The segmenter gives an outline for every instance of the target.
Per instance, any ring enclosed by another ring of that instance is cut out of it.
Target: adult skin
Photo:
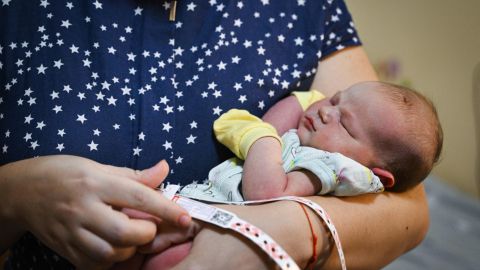
[[[344,198],[324,196],[317,196],[309,198],[323,207],[330,215],[338,231],[346,257],[348,269],[380,269],[401,255],[419,244],[425,236],[428,228],[428,207],[423,185],[420,185],[403,193],[386,192],[379,194]],[[272,269],[272,263],[258,248],[235,234],[206,225],[194,239],[190,254],[173,269],[256,269]],[[244,218],[267,232],[283,246],[301,267],[305,267],[312,254],[310,230],[304,214],[298,204],[291,202],[280,202],[256,206],[222,206]],[[355,47],[340,51],[320,62],[312,89],[318,89],[330,96],[336,92],[360,81],[373,81],[378,79],[362,47]],[[298,103],[287,98],[282,105],[276,107],[264,116],[264,120],[273,124],[281,133],[292,127],[288,118],[297,116],[302,111]],[[320,236],[317,251],[320,255],[318,264],[322,264],[322,269],[339,269],[338,253],[333,249],[323,226],[317,217],[314,223],[316,234]],[[315,215],[310,211],[310,218]]]
[[[137,209],[175,224],[186,226],[190,219],[185,210],[162,196],[151,188],[160,185],[168,171],[168,165],[163,160],[150,169],[139,171],[105,165],[80,157],[60,155],[27,159],[0,166],[0,197],[2,201],[0,208],[0,252],[2,252],[27,231],[31,232],[45,244],[70,261],[77,267],[83,269],[105,269],[111,266],[114,262],[123,260],[135,254],[137,246],[150,242],[156,234],[155,222],[139,219],[132,219],[119,210],[123,208]]]

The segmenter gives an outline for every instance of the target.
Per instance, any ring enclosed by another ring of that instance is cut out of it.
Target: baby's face
[[[368,167],[380,166],[382,158],[375,155],[375,143],[378,138],[387,138],[393,140],[401,138],[402,124],[404,120],[401,114],[382,92],[377,90],[375,82],[367,82],[358,84],[338,93],[332,97],[324,99],[311,105],[301,118],[298,127],[298,134],[301,144],[330,152],[338,152],[359,162]]]

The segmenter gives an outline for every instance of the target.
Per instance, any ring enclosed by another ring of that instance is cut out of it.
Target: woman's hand
[[[44,243],[81,269],[100,269],[107,268],[115,262],[125,260],[135,253],[137,247],[153,240],[156,232],[156,225],[152,221],[130,218],[119,210],[124,207],[143,211],[173,224],[186,226],[191,219],[186,211],[151,188],[159,185],[168,173],[168,165],[163,161],[151,168],[139,171],[100,164],[84,158],[69,156],[45,156],[12,163],[0,167],[0,196],[3,201],[0,207],[0,221],[15,224],[24,231],[30,231]]]

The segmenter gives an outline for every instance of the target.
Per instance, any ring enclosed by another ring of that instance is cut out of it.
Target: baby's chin
[[[299,139],[300,143],[300,145],[304,146],[308,146],[309,142],[308,144],[309,140],[310,132],[303,127],[299,126],[297,130],[297,135]]]
[[[187,242],[185,243],[173,246],[162,252],[158,254],[151,255],[147,257],[142,266],[142,270],[165,270],[170,269],[181,261],[189,254],[193,242]]]

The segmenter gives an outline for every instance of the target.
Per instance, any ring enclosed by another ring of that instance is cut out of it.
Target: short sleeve
[[[361,43],[356,30],[351,16],[344,1],[340,0],[327,0],[324,5],[325,12],[324,23],[324,31],[320,60],[335,52],[351,46],[359,46]]]

